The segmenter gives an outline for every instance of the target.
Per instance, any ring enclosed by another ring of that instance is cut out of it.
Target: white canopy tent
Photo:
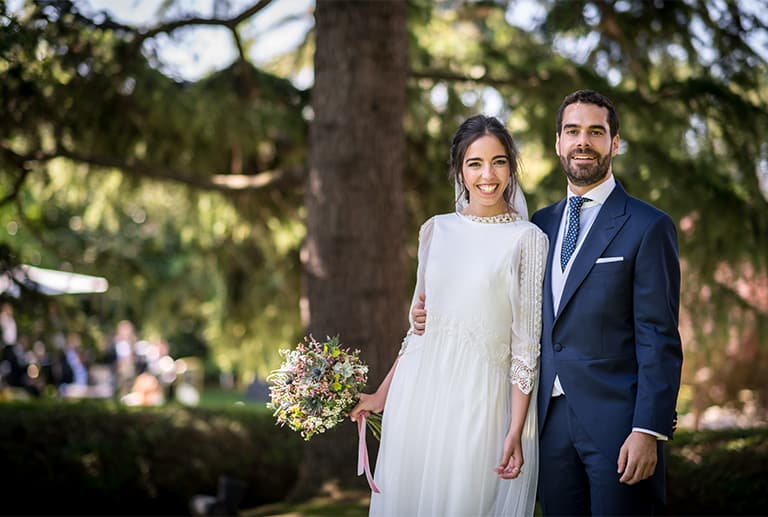
[[[19,297],[20,293],[19,284],[46,295],[101,293],[108,291],[108,281],[102,277],[74,273],[62,271],[47,269],[22,264],[8,271],[0,273],[0,293],[8,292],[11,296]]]

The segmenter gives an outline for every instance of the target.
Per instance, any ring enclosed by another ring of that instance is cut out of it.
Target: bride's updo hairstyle
[[[496,137],[504,148],[509,161],[510,171],[510,180],[508,188],[503,192],[503,197],[508,206],[512,208],[515,193],[518,183],[519,155],[517,148],[510,134],[501,122],[496,118],[479,114],[468,118],[461,124],[454,135],[450,149],[449,174],[451,178],[458,187],[459,197],[456,201],[469,202],[469,193],[463,182],[462,173],[462,166],[467,149],[476,140],[486,135],[490,135]]]

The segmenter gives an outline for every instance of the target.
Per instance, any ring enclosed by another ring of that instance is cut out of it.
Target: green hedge
[[[189,498],[196,494],[216,495],[218,476],[224,475],[247,482],[246,495],[242,505],[246,507],[284,499],[296,478],[304,443],[292,432],[275,426],[270,413],[245,406],[228,409],[189,409],[178,407],[151,409],[132,409],[97,402],[69,403],[37,402],[0,404],[0,470],[2,474],[2,514],[47,514],[172,515],[187,514]]]
[[[0,403],[0,465],[3,514],[91,515],[187,515],[189,498],[196,494],[215,494],[218,476],[225,475],[247,482],[244,508],[285,500],[297,476],[305,443],[292,431],[276,427],[269,411],[249,406],[226,409],[188,409],[170,406],[156,409],[132,409],[96,402],[71,403],[52,402]],[[768,513],[768,429],[697,432],[678,432],[667,449],[668,514],[674,515],[763,515]]]
[[[668,511],[671,515],[768,515],[768,428],[759,429],[693,432],[678,432],[668,448],[667,461],[667,477]]]

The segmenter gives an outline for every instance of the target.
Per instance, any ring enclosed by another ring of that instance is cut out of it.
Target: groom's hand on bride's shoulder
[[[414,334],[419,335],[423,335],[426,327],[426,317],[427,313],[425,307],[425,294],[420,292],[417,302],[413,306],[411,314],[413,322]]]

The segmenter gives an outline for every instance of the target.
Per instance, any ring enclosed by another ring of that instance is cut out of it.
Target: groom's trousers
[[[544,516],[565,515],[600,515],[604,516],[631,515],[653,515],[653,492],[651,484],[646,480],[631,486],[619,482],[620,475],[617,471],[618,451],[615,458],[609,458],[595,446],[584,426],[570,407],[565,394],[551,399],[540,438],[539,498]],[[589,422],[588,425],[610,425],[609,422]]]

